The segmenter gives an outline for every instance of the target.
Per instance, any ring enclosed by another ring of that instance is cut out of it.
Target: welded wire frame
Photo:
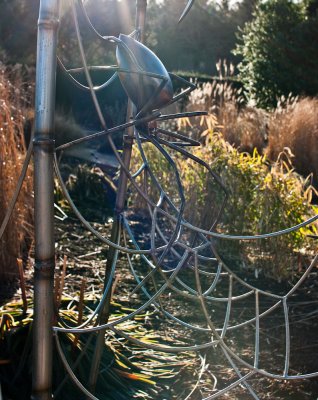
[[[102,136],[106,137],[121,167],[125,172],[131,185],[146,203],[151,221],[149,233],[149,248],[141,248],[130,227],[129,221],[124,211],[120,216],[123,232],[122,236],[123,244],[111,242],[95,231],[79,212],[72,201],[61,178],[57,162],[55,162],[57,173],[63,190],[77,216],[88,229],[107,244],[126,254],[127,260],[137,284],[131,294],[141,291],[148,298],[142,305],[127,315],[100,325],[91,325],[111,288],[110,281],[96,310],[89,316],[84,324],[75,328],[65,327],[54,327],[57,344],[61,333],[87,333],[108,329],[125,338],[134,344],[145,348],[170,353],[193,351],[200,353],[211,348],[219,347],[238,377],[234,382],[205,399],[214,399],[242,384],[254,399],[258,398],[247,380],[256,374],[277,379],[296,379],[317,376],[317,372],[300,375],[289,374],[290,343],[288,308],[288,298],[294,293],[317,263],[316,256],[299,282],[284,297],[257,288],[238,277],[226,264],[215,248],[213,238],[232,240],[255,240],[278,236],[292,232],[315,221],[318,215],[297,225],[278,232],[273,232],[260,235],[226,235],[215,232],[217,225],[225,206],[228,195],[228,191],[222,181],[207,164],[187,151],[184,147],[198,144],[182,135],[170,132],[160,126],[151,131],[145,130],[139,131],[139,125],[153,121],[159,122],[172,118],[184,117],[186,114],[162,116],[159,110],[152,110],[139,121],[137,116],[134,120],[115,128],[107,129],[104,118],[99,118],[104,130],[85,138],[60,146],[57,151],[65,149],[78,143]],[[182,183],[178,169],[173,157],[174,152],[178,152],[205,168],[224,194],[222,203],[209,231],[190,224],[184,217],[185,199]],[[187,329],[204,333],[209,337],[208,341],[185,346],[170,346],[146,343],[122,331],[120,325],[146,310],[150,306],[154,306],[156,311],[174,324]],[[285,361],[281,375],[260,368],[260,320],[279,308],[283,310],[285,325]],[[163,293],[168,290],[200,306],[206,322],[206,328],[183,320],[166,310],[161,299]],[[133,175],[124,164],[113,142],[112,135],[128,126],[134,126],[134,137],[143,163]],[[157,149],[169,165],[174,174],[178,195],[176,204],[175,199],[171,199],[154,173],[144,150],[144,142],[149,143]],[[239,330],[250,325],[255,331],[253,361],[249,362],[230,348],[227,342],[228,332]],[[114,76],[98,87],[94,87],[91,79],[87,78],[88,87],[78,83],[73,75],[84,70],[86,77],[90,77],[90,71],[101,67],[87,67],[83,45],[79,45],[84,67],[64,71],[74,83],[91,93],[98,116],[101,111],[94,93],[112,83]],[[231,315],[232,305],[253,296],[255,300],[255,317],[231,325]],[[222,326],[216,326],[209,314],[214,303],[226,304]],[[159,194],[157,203],[152,199],[138,180],[142,175],[148,178]],[[228,279],[228,295],[223,297],[212,296],[221,278]],[[149,271],[143,278],[132,262],[132,256],[139,254]],[[179,277],[180,271],[185,268],[192,270],[196,287],[191,287]],[[88,395],[87,391],[77,379],[68,365],[59,345],[58,347],[63,361],[75,384],[84,391],[89,398],[95,398],[93,394]],[[199,243],[195,248],[181,238],[185,230],[196,233]],[[273,305],[264,311],[260,311],[260,295],[274,301]],[[158,223],[161,217],[166,219],[170,228],[169,238]],[[233,281],[244,287],[244,292],[238,295],[233,294]],[[203,291],[200,280],[212,279],[209,288]],[[173,268],[169,268],[164,260],[168,257],[173,257],[175,264]],[[210,262],[211,268],[209,272],[199,266],[201,262]],[[177,101],[193,89],[190,87],[172,100]],[[105,67],[105,69],[121,72],[132,73],[117,67]],[[201,378],[205,367],[203,362],[194,390]],[[146,71],[141,70],[132,72],[144,75],[151,75]],[[160,134],[173,138],[174,142],[161,138]],[[73,7],[74,20],[78,30],[75,7]],[[154,290],[147,287],[148,281],[152,282]],[[202,255],[209,248],[211,256]],[[114,275],[116,266],[114,262],[111,275]],[[241,373],[242,368],[246,368],[251,372]],[[101,37],[92,26],[97,36]],[[158,237],[161,244],[157,246]],[[79,33],[77,39],[81,42]]]
[[[111,318],[106,324],[96,324],[98,313],[103,307],[111,288],[117,265],[114,259],[108,281],[98,305],[81,325],[70,327],[60,318],[60,325],[53,328],[58,353],[70,379],[89,399],[97,399],[78,379],[63,352],[59,338],[60,334],[87,334],[104,330],[109,330],[142,348],[168,353],[197,352],[201,365],[196,383],[185,399],[189,398],[198,386],[207,367],[204,355],[209,350],[220,349],[236,375],[236,379],[227,386],[207,396],[205,400],[215,399],[240,385],[255,399],[259,398],[247,380],[258,374],[270,378],[283,380],[316,377],[318,372],[295,375],[291,374],[289,366],[291,352],[288,301],[318,263],[318,255],[314,258],[301,278],[287,294],[281,295],[262,290],[246,282],[235,274],[215,248],[214,240],[257,240],[280,236],[297,230],[312,223],[318,219],[317,215],[299,224],[280,231],[256,235],[239,235],[223,234],[216,231],[229,195],[226,187],[219,176],[204,162],[187,151],[185,147],[199,144],[182,134],[169,131],[160,127],[160,122],[171,119],[200,114],[196,113],[184,113],[162,116],[160,110],[148,110],[147,115],[109,129],[96,96],[96,92],[110,85],[116,77],[117,71],[156,77],[164,82],[164,78],[141,69],[136,59],[136,71],[123,70],[116,66],[108,67],[88,66],[79,28],[76,5],[72,1],[72,12],[83,66],[67,70],[59,59],[62,69],[75,85],[90,93],[103,130],[87,137],[72,141],[56,148],[57,153],[77,144],[100,137],[106,138],[131,186],[145,202],[151,221],[150,225],[148,247],[142,248],[130,225],[129,218],[125,210],[118,216],[122,233],[118,233],[118,241],[112,241],[100,234],[83,216],[75,205],[62,178],[56,154],[54,159],[56,175],[66,198],[77,217],[88,230],[104,244],[126,255],[128,264],[136,282],[131,295],[141,291],[147,299],[142,305],[126,315],[117,319]],[[190,223],[184,215],[186,201],[181,177],[174,158],[176,151],[204,168],[223,194],[223,198],[210,229],[203,229]],[[206,340],[186,345],[167,345],[146,343],[123,331],[121,325],[151,307],[170,324],[192,332],[201,332]],[[285,355],[281,373],[277,373],[261,368],[260,325],[261,321],[276,310],[281,310],[284,316],[285,336]],[[157,149],[173,171],[178,196],[172,200],[153,170],[144,149],[145,142]],[[128,127],[134,127],[134,139],[141,157],[141,165],[133,174],[124,163],[112,137]],[[204,317],[205,325],[196,324],[176,316],[165,308],[162,296],[168,291],[194,304]],[[229,334],[247,327],[254,329],[253,359],[249,361],[231,348],[228,339]],[[231,322],[232,309],[238,302],[254,297],[255,316],[238,322]],[[23,182],[31,156],[33,145],[31,141],[14,195],[0,229],[0,239],[6,228]],[[110,70],[116,72],[104,84],[94,87],[90,72],[97,69]],[[86,13],[82,1],[77,1],[89,25],[99,39],[115,42],[119,46],[123,45],[117,38],[104,37],[97,32]],[[151,198],[140,182],[142,177],[146,177],[159,194],[157,203]],[[213,321],[210,310],[219,305],[225,305],[222,323]],[[148,271],[146,275],[138,269],[132,259],[138,254]],[[181,272],[186,269],[191,272],[194,283],[193,287],[182,279]],[[188,87],[174,97],[171,103],[180,100],[193,89],[193,85],[187,83]],[[215,294],[221,281],[227,281],[227,294],[222,296]],[[74,76],[81,71],[85,73],[87,86],[80,83]],[[153,121],[159,125],[150,131],[139,127]],[[270,300],[273,304],[264,310],[260,306],[265,299]],[[189,232],[196,235],[196,244],[187,240]],[[234,284],[240,287],[242,293],[234,294]],[[160,224],[163,218],[166,222],[167,230],[163,230]],[[205,290],[202,285],[202,281],[210,283]],[[74,368],[83,356],[74,361]],[[194,1],[188,1],[189,8]],[[162,135],[173,140],[164,139]],[[175,79],[184,80],[171,75]]]

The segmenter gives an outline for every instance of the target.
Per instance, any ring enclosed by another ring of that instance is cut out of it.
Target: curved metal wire
[[[190,399],[199,385],[207,366],[205,353],[219,348],[235,375],[236,380],[201,400],[211,400],[219,397],[240,385],[256,400],[257,395],[248,381],[256,374],[275,379],[298,379],[318,376],[318,372],[295,375],[289,374],[291,349],[288,301],[318,263],[318,256],[315,256],[304,274],[288,293],[280,295],[259,288],[241,279],[223,259],[216,249],[215,239],[240,241],[272,238],[294,232],[318,220],[316,215],[296,225],[278,231],[252,235],[238,235],[219,233],[217,229],[229,196],[229,191],[219,175],[208,164],[184,148],[190,146],[198,146],[198,142],[179,132],[171,132],[159,124],[173,119],[207,114],[198,112],[161,115],[162,108],[151,110],[152,98],[148,99],[135,116],[124,124],[109,129],[96,94],[100,90],[108,88],[117,77],[117,72],[159,79],[160,83],[154,91],[153,97],[159,94],[168,78],[154,72],[144,70],[131,50],[118,38],[101,35],[90,20],[82,0],[72,0],[72,13],[82,64],[79,68],[66,69],[62,61],[58,60],[62,72],[75,85],[90,95],[101,126],[104,130],[56,147],[54,157],[55,171],[64,194],[76,216],[92,234],[116,254],[112,262],[102,296],[97,306],[79,326],[70,326],[60,317],[60,326],[53,327],[57,350],[68,375],[77,387],[87,398],[96,399],[95,395],[82,385],[66,358],[59,340],[61,334],[89,334],[107,330],[142,348],[168,353],[195,352],[202,361],[197,380],[191,391],[184,400]],[[124,208],[116,216],[122,234],[118,233],[115,241],[102,236],[83,216],[74,203],[62,178],[57,159],[56,152],[99,137],[106,138],[130,186],[145,203],[150,223],[145,229],[147,243],[142,245],[134,233],[129,221],[129,214]],[[190,223],[184,215],[186,200],[181,176],[176,159],[176,154],[191,160],[205,169],[222,194],[221,204],[215,205],[216,215],[208,230]],[[193,334],[186,344],[168,345],[146,342],[123,330],[122,324],[135,318],[152,305],[156,313],[166,318],[168,324],[176,326],[193,333],[198,332],[203,339],[197,340]],[[131,297],[140,291],[147,298],[133,310],[121,317],[97,324],[96,320],[108,299],[117,266],[116,262],[118,253],[126,255],[128,265],[135,280],[135,286],[131,291]],[[285,356],[281,374],[263,369],[260,364],[260,322],[276,310],[281,310],[284,316],[285,338]],[[88,66],[78,18],[78,7],[84,16],[84,21],[99,40],[125,47],[134,63],[134,68],[129,70],[114,66]],[[113,140],[113,136],[129,128],[133,134],[129,137],[136,143],[141,160],[136,172],[132,173]],[[166,306],[164,296],[168,292],[182,300],[193,302],[197,313],[202,315],[203,323],[194,323],[177,315]],[[145,143],[158,151],[169,167],[175,188],[174,195],[170,194],[170,181],[167,189],[155,172],[145,150]],[[247,327],[255,330],[252,341],[248,344],[253,360],[248,362],[238,350],[234,351],[230,345],[230,333],[243,331]],[[32,151],[32,141],[16,189],[7,214],[0,228],[0,237],[6,227],[22,184]],[[248,298],[254,299],[255,309],[253,316],[232,318],[235,306]],[[170,77],[188,86],[167,102],[166,106],[184,98],[196,86],[171,73]],[[95,69],[114,73],[100,85],[94,86],[91,74]],[[149,182],[159,198],[155,201],[143,186],[142,180]],[[213,320],[213,310],[223,305],[220,321]],[[181,16],[180,21],[186,16],[195,0],[189,0]],[[77,73],[85,73],[86,85],[79,82],[75,77]],[[140,256],[141,262],[135,265],[132,256]],[[183,270],[191,277],[191,284],[183,276]],[[140,36],[140,31],[137,26],[132,35]],[[262,305],[265,298],[271,305]],[[190,234],[194,234],[195,240],[189,240]],[[240,291],[235,293],[237,286]]]
[[[24,181],[26,176],[27,170],[29,166],[33,150],[33,133],[32,133],[30,142],[21,171],[18,181],[16,185],[15,190],[11,198],[4,218],[1,224],[0,229],[0,239],[1,239],[7,227],[13,212],[15,206],[22,187]]]

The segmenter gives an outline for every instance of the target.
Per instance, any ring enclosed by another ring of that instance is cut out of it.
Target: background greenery
[[[242,82],[249,98],[253,99],[259,106],[267,108],[274,107],[280,95],[316,95],[318,91],[318,78],[316,73],[318,61],[318,0],[302,0],[295,2],[288,0],[242,0],[230,5],[229,0],[196,0],[189,17],[181,24],[176,23],[186,2],[162,0],[163,1],[148,0],[147,43],[162,60],[169,70],[193,72],[213,76],[217,74],[216,63],[225,59],[236,67],[237,78]],[[8,64],[18,63],[35,65],[36,27],[38,15],[39,0],[2,0],[0,19],[0,58]],[[90,0],[85,3],[88,13],[97,29],[104,35],[119,35],[120,32],[127,33],[133,29],[135,2],[130,0]],[[82,31],[88,58],[94,64],[107,64],[115,62],[113,45],[106,45],[97,40],[92,42],[92,34],[86,25],[82,23]],[[72,23],[62,23],[60,31],[60,53],[67,65],[77,65],[80,60]],[[70,17],[68,7],[64,5],[61,10],[62,22]]]
[[[148,14],[147,43],[162,59],[169,69],[178,69],[195,71],[203,73],[212,74],[216,73],[215,64],[219,59],[238,60],[230,51],[235,47],[237,29],[251,18],[251,13],[256,3],[255,0],[245,0],[234,8],[229,8],[228,1],[224,0],[221,4],[205,0],[197,0],[191,12],[191,20],[187,19],[183,24],[177,24],[178,19],[185,5],[184,1],[164,1],[159,4],[153,0],[149,0]],[[0,46],[5,53],[9,62],[35,63],[36,27],[38,12],[39,0],[2,0],[0,22]],[[89,0],[87,4],[87,10],[95,25],[102,34],[118,36],[120,32],[127,33],[133,30],[135,2],[130,0]],[[61,25],[60,38],[60,43],[68,56],[69,60],[77,57],[77,48],[73,39],[73,27],[71,23]],[[98,62],[106,56],[109,61],[114,60],[113,54],[105,55],[105,49],[98,43],[88,48],[88,55]],[[83,37],[87,37],[87,41],[92,40],[87,27],[83,26]],[[62,11],[66,19],[68,14],[66,6]]]
[[[239,65],[240,77],[250,97],[254,99],[260,107],[271,108],[277,104],[277,98],[283,95],[287,97],[289,93],[297,94],[316,95],[318,91],[318,77],[316,72],[318,63],[318,26],[317,1],[309,1],[294,2],[283,0],[273,0],[258,4],[255,10],[252,21],[245,24],[240,36],[240,42],[234,53],[241,56],[242,60]]]
[[[283,229],[300,222],[318,212],[311,199],[318,194],[311,184],[318,182],[318,122],[317,77],[317,0],[301,0],[296,3],[286,0],[244,0],[231,7],[227,0],[215,1],[197,0],[187,20],[181,26],[176,23],[187,0],[165,0],[160,3],[149,0],[149,10],[147,43],[159,56],[170,70],[177,70],[185,76],[200,78],[198,87],[181,107],[188,111],[200,109],[210,111],[206,118],[183,119],[172,123],[169,129],[185,131],[192,138],[200,140],[203,145],[192,152],[204,161],[223,179],[230,196],[216,228],[219,232],[241,234],[261,233]],[[39,0],[0,0],[0,159],[7,160],[0,165],[0,210],[4,211],[15,184],[25,151],[24,140],[26,127],[33,117],[33,86],[36,43],[36,28]],[[254,274],[258,286],[273,289],[272,278],[285,283],[297,279],[307,266],[312,255],[317,253],[317,225],[282,237],[254,242],[215,241],[214,246],[220,255],[243,279]],[[88,232],[86,238],[79,226],[69,224],[69,230],[56,229],[59,233],[58,263],[63,270],[55,276],[55,303],[62,305],[64,318],[81,322],[86,274],[96,287],[100,286],[100,264],[96,264],[96,271],[73,255],[84,249],[96,260],[96,245]],[[25,325],[31,322],[30,308],[26,302],[5,305],[0,311],[0,364],[7,366],[8,357],[14,360],[1,376],[2,390],[22,388],[24,397],[29,397],[25,386],[29,376],[29,331]],[[0,280],[7,288],[1,295],[16,287],[7,283],[17,275],[17,263],[32,266],[32,173],[30,169],[13,218],[0,244]],[[105,360],[107,367],[104,393],[114,397],[138,397],[130,392],[148,381],[147,376],[174,379],[172,387],[177,389],[178,365],[185,373],[188,365],[178,359],[162,359],[174,371],[163,370],[164,364],[156,362],[144,352],[140,358],[152,367],[140,375],[139,356],[133,347],[134,363],[125,365],[125,352],[118,356],[118,340],[113,340],[105,358],[116,356],[122,367]],[[208,230],[217,215],[222,198],[220,188],[203,167],[171,151],[180,172],[186,199],[185,218]],[[135,0],[88,0],[87,10],[98,30],[105,35],[131,32],[133,24]],[[86,97],[70,92],[58,72],[58,83],[63,90],[59,91],[58,104],[64,113],[59,115],[63,128],[56,128],[57,135],[62,132],[64,142],[86,133],[78,123],[83,122],[86,128],[97,129]],[[97,203],[105,204],[105,179],[100,170],[80,164],[73,175],[69,174],[68,185],[73,197],[101,219]],[[76,41],[67,7],[63,5],[59,54],[67,65],[80,66]],[[81,20],[86,51],[91,64],[110,64],[115,62],[113,45],[95,41]],[[175,177],[172,170],[154,148],[146,145],[145,150],[158,179],[168,186],[172,199],[179,202],[171,183]],[[117,125],[125,115],[124,105],[107,92],[99,100],[107,117],[104,107],[113,106],[112,125]],[[67,257],[70,248],[73,261],[68,271],[72,271],[67,289],[80,294],[71,309],[62,297]],[[144,315],[134,334],[152,343],[157,338],[149,328],[148,314]],[[75,336],[71,342],[69,338],[63,343],[71,358],[85,343]],[[125,305],[125,291],[130,279],[121,265],[122,280],[115,281],[120,287],[118,300]],[[302,349],[312,350],[306,333],[306,346],[297,349],[296,357],[311,362],[313,351],[308,358]],[[309,279],[306,296],[317,293],[315,279]],[[301,320],[308,323],[315,311],[305,315],[302,308]],[[265,384],[264,389],[276,399],[282,398]],[[107,235],[110,226],[106,223],[96,228]],[[167,331],[158,330],[158,336],[167,338]],[[115,193],[108,194],[106,199],[114,202]],[[213,358],[213,366],[226,377]],[[135,167],[140,161],[138,153],[134,155]],[[183,302],[180,309],[187,312],[189,307]],[[83,363],[83,381],[88,369]],[[133,203],[141,212],[142,202]],[[290,391],[294,397],[300,398],[295,389]],[[312,171],[314,180],[304,177]],[[57,370],[65,377],[61,366],[57,365]],[[158,397],[151,387],[151,398]],[[133,328],[129,322],[127,328],[131,334]],[[186,383],[194,381],[192,373]],[[293,168],[293,164],[302,175],[298,175]],[[21,288],[24,279],[20,270]],[[200,381],[200,390],[207,382]],[[310,320],[310,332],[315,332]],[[113,88],[113,93],[119,94],[117,88]],[[271,342],[275,334],[271,329]],[[20,371],[21,381],[16,381]],[[25,347],[20,345],[27,338]]]
[[[263,220],[262,231],[281,229],[288,219],[279,206],[287,206],[287,214],[297,219],[286,225],[292,225],[308,215],[308,211],[299,207],[307,201],[309,184],[318,182],[317,142],[318,130],[317,126],[318,104],[316,99],[307,97],[298,99],[295,95],[316,95],[318,91],[318,78],[316,72],[318,65],[318,0],[303,0],[296,2],[285,0],[243,0],[230,6],[229,0],[216,1],[197,0],[186,20],[181,24],[176,23],[187,1],[148,0],[147,43],[159,56],[170,70],[177,70],[188,78],[192,76],[200,77],[198,88],[181,107],[189,111],[201,109],[209,111],[210,117],[202,125],[200,121],[191,121],[189,126],[168,127],[174,129],[188,130],[188,134],[206,144],[197,156],[203,157],[208,164],[223,159],[217,172],[223,176],[224,171],[230,171],[227,184],[235,193],[236,209],[240,203],[243,210],[250,210],[244,218],[246,226],[237,225],[237,231],[258,232],[258,221]],[[39,0],[2,0],[0,19],[0,55],[7,66],[6,71],[18,69],[20,74],[19,81],[14,79],[11,88],[25,80],[30,82],[35,61],[37,24]],[[63,140],[73,140],[65,115],[73,117],[68,121],[74,121],[74,133],[76,138],[79,124],[93,131],[99,128],[94,109],[82,92],[73,88],[58,71],[58,85],[57,98],[59,111],[63,111],[62,117],[63,131],[60,126],[56,131],[63,132]],[[85,3],[87,11],[97,30],[104,35],[118,35],[122,32],[127,33],[133,29],[135,0],[90,0]],[[280,156],[283,151],[304,177],[313,172],[313,178],[295,195],[297,207],[288,203],[294,196],[297,179],[281,191],[279,187],[268,193],[268,188],[260,190],[261,183],[267,181],[267,174],[276,170],[267,160],[276,161]],[[78,50],[68,3],[62,1],[59,55],[68,66],[80,66]],[[95,64],[111,64],[115,62],[113,44],[95,39],[80,14],[82,34],[89,62]],[[98,94],[101,106],[111,126],[120,124],[126,116],[122,90],[118,81],[111,89]],[[211,195],[203,173],[201,181],[202,192],[195,193],[198,198],[189,197],[188,206],[193,210],[193,204],[200,204],[205,209],[206,197]],[[205,143],[204,133],[212,130],[221,135],[229,144],[220,147],[225,151],[221,158],[216,153],[220,142]],[[266,207],[276,209],[275,218],[265,223],[260,215],[266,215]],[[282,247],[299,249],[304,245],[297,243],[298,237],[291,237],[288,244],[283,243]],[[192,175],[188,174],[184,179],[190,194],[195,192],[191,187]],[[31,113],[31,107],[21,114],[26,120]],[[95,76],[96,82],[103,82],[105,77]],[[233,216],[230,212],[228,218],[234,228]],[[240,155],[242,151],[248,152],[255,156]],[[251,202],[259,207],[245,207]],[[187,171],[186,165],[182,165],[181,171]],[[163,164],[159,163],[159,170],[164,170]],[[259,197],[265,201],[263,209]],[[3,84],[3,93],[9,93]],[[228,222],[223,221],[225,232]],[[284,274],[286,270],[284,262],[282,268]],[[253,187],[258,188],[256,197]],[[239,259],[243,252],[238,249]],[[33,90],[26,87],[26,93]],[[240,189],[238,183],[242,177]],[[17,67],[17,63],[25,66]]]

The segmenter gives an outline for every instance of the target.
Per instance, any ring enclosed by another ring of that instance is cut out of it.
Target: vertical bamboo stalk
[[[26,291],[25,278],[23,268],[23,263],[22,259],[18,258],[17,261],[18,268],[19,270],[20,284],[21,288],[21,292],[23,307],[23,313],[25,314],[27,311],[28,305]]]
[[[124,170],[121,168],[117,195],[116,197],[115,212],[117,215],[121,213],[125,205],[127,190],[128,177]],[[139,31],[141,44],[142,42],[143,44],[145,35],[145,27],[147,4],[147,0],[136,0],[136,11],[135,28]],[[126,168],[129,169],[130,165],[132,150],[134,131],[134,126],[130,126],[126,131],[124,136],[123,145],[123,162]],[[129,98],[127,110],[127,115],[126,119],[128,121],[135,116],[135,108],[131,100]],[[114,225],[116,222],[114,220]]]
[[[86,282],[86,278],[84,277],[82,280],[80,288],[79,300],[78,309],[78,319],[77,321],[78,325],[81,325],[83,320],[84,306],[84,299]],[[74,336],[74,340],[72,344],[72,350],[74,353],[75,355],[76,348],[78,344],[80,334],[76,333]]]
[[[57,35],[59,20],[59,0],[41,0],[40,5],[38,25],[37,59],[35,113],[34,160],[35,226],[35,262],[34,285],[34,313],[33,336],[33,373],[32,400],[45,400],[52,399],[52,329],[54,272],[55,262],[54,239],[54,193],[53,170],[53,159],[54,143],[53,134],[54,124],[56,57]]]
[[[114,220],[112,228],[111,240],[116,243],[119,241],[120,229],[120,213],[123,211],[125,204],[127,192],[128,177],[124,170],[121,169],[116,199]],[[103,330],[98,333],[96,341],[95,349],[90,371],[89,382],[89,387],[91,392],[94,393],[97,381],[99,368],[103,350],[105,343],[105,330]],[[140,41],[144,42],[144,31],[146,16],[147,4],[147,0],[136,0],[136,11],[135,28],[139,30],[140,36]],[[130,165],[134,132],[134,127],[132,126],[126,130],[123,142],[123,162],[126,168],[129,169]],[[113,248],[109,248],[107,256],[106,272],[104,282],[104,290],[109,282],[111,268],[118,255],[118,250]],[[110,310],[110,304],[112,292],[110,287],[104,306],[99,315],[99,323],[103,324],[108,322]],[[130,99],[127,108],[127,121],[134,117],[135,113],[135,108]]]
[[[67,265],[67,257],[68,256],[64,255],[63,260],[63,267],[60,279],[59,291],[58,298],[58,307],[60,307],[62,301],[63,293],[65,282],[66,271]]]

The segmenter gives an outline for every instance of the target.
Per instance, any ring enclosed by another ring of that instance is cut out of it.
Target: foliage
[[[204,119],[194,118],[179,121],[183,128],[192,138],[199,140],[203,131],[207,129],[212,129],[215,131],[222,132],[224,139],[242,151],[249,151],[251,154],[256,147],[261,154],[267,144],[268,126],[268,113],[261,109],[248,105],[245,98],[241,87],[237,87],[233,78],[234,70],[234,66],[224,61],[219,61],[216,66],[218,73],[218,80],[197,84],[197,88],[191,93],[185,106],[186,111],[202,110],[210,113],[209,117]]]
[[[238,58],[230,52],[235,47],[237,27],[243,25],[250,17],[256,1],[244,1],[231,9],[227,1],[220,7],[217,2],[210,2],[206,0],[196,0],[187,19],[181,24],[176,24],[184,7],[183,2],[166,0],[159,2],[153,0],[148,2],[146,34],[146,43],[158,56],[169,70],[185,70],[211,74],[216,73],[215,64],[220,59],[226,59],[237,62]],[[127,0],[96,0],[87,2],[86,6],[90,17],[99,32],[105,35],[112,35],[117,36],[121,33],[130,33],[134,28],[135,1]],[[113,45],[102,44],[98,41],[92,42],[93,37],[89,29],[82,22],[83,37],[88,59],[96,64],[107,63],[115,63]],[[64,23],[70,19],[70,13],[66,12],[62,19],[60,38],[62,46],[63,58],[69,64],[71,58],[73,63],[80,62],[72,23]],[[171,37],[175,38],[172,44]]]
[[[163,358],[159,352],[154,362],[155,355],[153,351],[142,350],[133,346],[129,347],[113,335],[111,337],[107,336],[101,361],[102,369],[98,379],[96,396],[100,399],[115,400],[136,398],[145,400],[153,398],[158,392],[158,384],[176,377],[181,367],[186,368],[191,364],[180,356],[171,356]],[[0,309],[0,375],[3,396],[22,400],[30,398],[31,384],[32,352],[32,335],[33,305],[29,300],[27,309],[23,311],[23,304],[18,301],[5,304]],[[94,350],[94,337],[88,335],[60,334],[58,338],[61,349],[69,364],[73,369],[81,382],[87,387],[88,374],[90,363]],[[54,383],[54,398],[61,399],[77,399],[83,396],[71,382],[70,379],[65,380],[65,369],[58,355],[57,341],[55,341],[53,359]],[[91,293],[85,300],[85,306],[75,298],[63,298],[61,304],[60,315],[65,322],[73,326],[78,323],[79,316],[84,308],[84,318],[96,304],[92,301],[93,297]],[[158,335],[152,330],[143,328],[145,317],[149,318],[149,312],[145,315],[139,315],[135,321],[129,321],[121,324],[120,329],[146,343],[156,343],[159,339]],[[130,311],[116,303],[112,303],[112,313],[118,318],[125,316]]]
[[[0,218],[1,224],[4,219],[10,201],[15,189],[24,159],[25,148],[23,130],[25,120],[29,111],[30,96],[33,91],[31,86],[24,87],[20,67],[18,66],[14,69],[10,71],[0,63],[0,189]],[[32,184],[31,171],[29,170],[16,205],[12,216],[5,232],[0,242],[0,278],[5,282],[17,276],[18,271],[16,263],[17,257],[22,257],[23,253],[27,248],[26,244],[31,238],[33,214]]]
[[[259,154],[256,149],[252,155],[240,152],[224,140],[221,135],[208,129],[205,133],[205,145],[194,149],[193,154],[203,160],[212,167],[214,172],[220,176],[228,191],[229,195],[226,205],[216,228],[219,232],[241,235],[259,234],[276,231],[298,224],[314,214],[314,210],[310,203],[313,190],[308,181],[297,175],[286,161],[287,154],[280,156],[276,163],[269,164],[266,157]],[[217,249],[226,261],[238,267],[253,269],[257,271],[262,270],[266,275],[280,279],[291,279],[298,268],[298,252],[309,244],[306,234],[309,230],[303,229],[296,232],[273,239],[246,242],[236,241],[218,240],[215,245]],[[219,184],[208,173],[207,169],[177,154],[173,154],[181,174],[186,200],[185,218],[205,229],[210,229],[217,215],[224,196]],[[173,182],[172,171],[158,159],[158,154],[150,145],[146,145],[146,151],[151,162],[151,166],[161,182]],[[176,196],[176,192],[171,192],[172,197]],[[138,154],[135,159],[138,166]]]
[[[35,64],[36,38],[37,30],[37,20],[40,1],[38,0],[1,0],[0,27],[0,51],[1,59],[11,64],[19,63],[28,64]]]
[[[212,81],[210,80],[197,85],[196,89],[192,91],[188,97],[188,101],[186,106],[188,110],[193,110],[198,108],[215,114],[219,120],[222,119],[223,106],[228,103],[234,103],[239,106],[245,103],[243,91],[241,86],[238,87],[237,83],[235,80],[235,68],[233,64],[227,62],[227,60],[219,60],[216,64],[216,68],[218,75]]]
[[[261,107],[270,108],[275,106],[279,97],[283,95],[288,97],[289,93],[296,95],[315,95],[318,91],[318,80],[316,72],[318,63],[318,13],[313,11],[313,7],[305,7],[304,2],[293,2],[289,0],[270,0],[258,4],[254,14],[254,19],[250,22],[246,23],[240,35],[240,42],[234,54],[242,56],[243,60],[239,65],[240,77],[250,97]]]
[[[229,191],[229,197],[218,227],[219,231],[236,234],[259,234],[269,232],[278,231],[297,224],[315,213],[310,203],[312,190],[308,182],[293,172],[290,166],[282,156],[274,163],[268,164],[265,156],[261,156],[255,149],[252,155],[240,152],[224,141],[220,135],[216,135],[210,132],[207,136],[205,148],[196,149],[195,154],[210,164],[215,172],[219,174]],[[291,278],[297,267],[296,258],[293,254],[308,244],[306,237],[306,230],[278,237],[280,238],[253,242],[235,242],[221,241],[216,245],[227,260],[235,260],[241,266],[257,269],[263,269],[264,273],[279,278]],[[203,214],[196,217],[199,224],[203,223],[202,216],[211,223],[216,215],[211,200],[219,204],[220,191],[216,185],[211,186],[207,178],[207,174],[202,174],[202,190],[196,193],[190,185],[186,192],[192,195],[190,209],[194,209],[193,203],[199,203],[203,209]],[[189,167],[185,171],[185,182],[190,181],[186,174],[197,175],[196,166],[189,162]]]
[[[184,2],[166,0],[158,4],[154,1],[150,3],[148,23],[148,35],[147,42],[170,70],[184,70],[200,72],[215,75],[216,71],[215,66],[219,59],[225,59],[236,64],[239,59],[230,52],[235,46],[237,29],[250,19],[255,1],[245,1],[237,3],[236,7],[229,7],[229,2],[225,1],[221,5],[215,1],[197,0],[186,20],[181,24],[176,24],[184,6]],[[174,38],[173,45],[171,45],[171,38]]]
[[[237,3],[235,7],[230,7],[227,0],[223,1],[221,5],[213,1],[197,0],[188,18],[181,24],[176,24],[185,5],[183,1],[161,1],[149,0],[147,20],[147,43],[166,64],[169,69],[193,70],[210,74],[215,72],[214,67],[218,59],[238,60],[230,51],[235,47],[237,26],[242,26],[251,18],[251,14],[256,1],[245,0]],[[39,0],[4,0],[1,5],[0,26],[0,48],[6,56],[8,63],[18,62],[22,63],[35,64],[36,39],[36,28],[39,9]],[[103,35],[112,35],[117,36],[121,33],[130,33],[134,28],[135,1],[129,0],[90,0],[85,3],[89,16],[99,32]],[[59,34],[60,55],[66,64],[74,66],[79,65],[80,58],[69,7],[61,1],[62,8],[61,19],[61,26]],[[80,22],[85,49],[89,62],[99,65],[104,64],[113,64],[115,60],[114,46],[97,40],[80,15]],[[174,40],[173,46],[171,42],[172,36]]]

